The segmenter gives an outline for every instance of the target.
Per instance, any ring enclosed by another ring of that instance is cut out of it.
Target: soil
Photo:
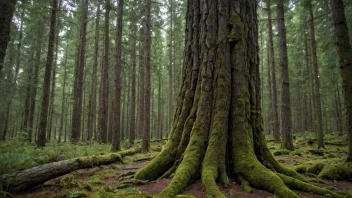
[[[121,176],[132,174],[147,164],[158,153],[153,153],[149,154],[138,154],[134,156],[129,156],[124,158],[125,164],[114,164],[80,170],[70,173],[73,177],[72,181],[70,181],[64,186],[47,185],[50,183],[60,183],[67,175],[57,178],[46,183],[46,185],[39,186],[27,192],[23,192],[19,194],[11,195],[14,197],[36,197],[40,198],[45,197],[73,197],[71,192],[81,191],[85,191],[89,197],[93,192],[99,189],[106,189],[107,185],[111,187],[110,189],[115,189],[121,182]],[[219,185],[220,190],[227,196],[233,198],[273,198],[277,196],[267,192],[257,189],[252,193],[248,193],[242,189],[238,184],[231,180],[231,184],[229,188],[225,188]],[[142,191],[152,195],[155,195],[159,193],[168,185],[172,178],[166,178],[150,182],[143,185],[133,185],[126,188]],[[321,156],[309,155],[305,154],[301,156],[293,155],[294,156],[286,155],[276,156],[276,159],[281,163],[287,166],[293,166],[306,161],[321,159]],[[327,188],[335,192],[352,192],[352,182],[323,181],[325,182],[325,184],[317,183],[312,183],[318,186]],[[184,194],[191,195],[198,198],[207,198],[205,191],[205,189],[200,180],[193,181],[183,193]],[[77,182],[83,184],[92,181],[92,176],[97,176],[101,179],[93,184],[93,190],[90,191],[82,188],[82,186],[77,185]],[[308,193],[296,191],[299,196],[303,198],[322,198],[323,196],[316,195]]]

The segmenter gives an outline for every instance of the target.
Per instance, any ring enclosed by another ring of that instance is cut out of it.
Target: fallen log
[[[112,153],[104,155],[97,155],[70,159],[57,162],[50,163],[19,171],[7,174],[0,175],[0,191],[13,192],[17,192],[29,189],[39,185],[49,180],[69,173],[80,169],[89,168],[109,164],[116,162],[122,162],[122,158],[125,156],[132,155],[138,152],[140,152],[140,148],[135,148],[116,153]]]

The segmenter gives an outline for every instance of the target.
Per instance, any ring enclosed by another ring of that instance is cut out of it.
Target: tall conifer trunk
[[[178,98],[170,133],[169,140],[163,151],[147,165],[136,173],[135,179],[152,180],[174,174],[170,183],[158,196],[163,198],[174,197],[179,194],[187,187],[191,180],[200,175],[207,194],[212,197],[225,197],[217,187],[216,181],[229,185],[228,176],[234,177],[244,186],[248,185],[267,190],[284,198],[296,198],[300,197],[287,186],[322,194],[331,192],[315,187],[303,182],[304,178],[292,170],[281,166],[273,157],[266,145],[266,141],[262,131],[261,105],[258,51],[257,6],[257,0],[224,0],[212,1],[194,0],[188,0],[186,23],[186,34],[185,53],[182,76],[182,85]]]
[[[347,161],[352,162],[352,77],[351,79],[352,73],[352,50],[349,36],[348,27],[346,21],[345,13],[344,8],[344,4],[342,0],[331,0],[331,5],[333,13],[333,22],[337,44],[337,52],[339,56],[339,61],[340,71],[342,79],[342,83],[344,96],[345,110],[346,121],[347,125],[346,128],[348,136],[348,154]]]
[[[51,73],[54,55],[55,36],[56,22],[56,16],[58,4],[58,0],[52,0],[51,19],[49,34],[49,39],[47,55],[47,59],[45,69],[44,79],[43,86],[43,94],[42,98],[41,111],[39,124],[38,137],[37,146],[40,147],[45,147],[46,139],[47,121],[48,111],[49,101],[50,85]]]

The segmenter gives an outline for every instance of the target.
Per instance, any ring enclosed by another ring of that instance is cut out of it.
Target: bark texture
[[[320,82],[319,76],[318,61],[316,49],[316,44],[315,33],[314,20],[313,9],[310,1],[309,8],[310,19],[311,37],[311,46],[314,71],[313,74],[314,74],[314,78],[315,106],[315,110],[317,123],[318,141],[318,148],[325,148],[324,143],[323,125],[322,114],[321,103]]]
[[[276,76],[276,72],[275,61],[274,48],[273,35],[272,26],[271,7],[270,0],[267,1],[268,22],[268,30],[269,36],[268,34],[269,40],[269,60],[270,74],[269,72],[270,77],[271,95],[272,121],[272,126],[273,134],[275,142],[280,142],[280,133],[279,122],[277,104],[277,97]]]
[[[348,28],[344,11],[344,4],[342,0],[331,0],[331,4],[333,16],[333,22],[337,44],[337,50],[339,57],[339,61],[340,71],[342,78],[342,82],[344,98],[346,122],[347,124],[346,128],[348,136],[348,154],[347,161],[352,162],[352,77],[351,79],[352,73],[352,50],[349,35]]]
[[[281,131],[282,139],[282,148],[290,150],[294,150],[292,139],[292,130],[291,132],[292,126],[291,114],[290,97],[289,77],[288,64],[288,56],[287,49],[286,32],[284,16],[284,7],[283,0],[279,0],[277,7],[277,15],[278,29],[279,51],[280,70],[281,98],[281,117],[282,133]]]
[[[100,136],[98,140],[103,143],[107,143],[107,135],[108,127],[107,129],[108,113],[108,68],[109,60],[108,56],[109,52],[109,24],[110,4],[110,0],[105,0],[105,6],[104,37],[104,44],[103,57],[101,73],[102,73],[101,77],[100,90],[99,112],[99,136]]]
[[[123,0],[119,0],[118,3],[118,10],[117,21],[116,28],[117,26],[116,35],[116,39],[115,44],[116,42],[115,61],[115,80],[114,95],[113,116],[113,120],[112,141],[112,146],[111,150],[116,151],[120,150],[120,137],[121,129],[120,125],[121,121],[120,119],[121,115],[121,66],[122,44],[122,33],[123,23],[122,25],[123,17]]]
[[[46,181],[74,171],[76,170],[109,164],[117,162],[122,162],[122,158],[125,156],[132,155],[140,151],[140,149],[130,149],[132,150],[127,150],[116,153],[112,153],[104,155],[90,156],[71,159],[60,161],[38,166],[28,169],[23,170],[16,172],[0,175],[0,185],[1,189],[10,192],[18,192],[26,190],[32,188],[45,182]]]
[[[146,20],[145,23],[145,28],[144,49],[144,102],[144,117],[143,122],[144,120],[142,135],[142,151],[146,153],[149,149],[150,145],[150,99],[151,98],[150,93],[151,89],[150,68],[150,61],[151,39],[151,0],[146,0],[145,11]]]
[[[234,177],[245,187],[251,186],[267,190],[281,197],[299,197],[290,188],[302,189],[306,187],[306,191],[312,190],[312,185],[302,182],[298,185],[290,185],[295,181],[305,180],[294,171],[280,165],[273,157],[266,145],[266,141],[262,131],[262,121],[260,101],[260,87],[258,49],[257,0],[220,0],[216,1],[188,0],[186,22],[186,39],[182,81],[168,142],[163,151],[147,165],[136,173],[135,178],[145,180],[154,180],[161,177],[166,177],[175,172],[171,182],[157,197],[174,197],[182,192],[193,179],[200,175],[208,196],[217,197],[225,197],[217,187],[216,180],[226,185],[229,183],[228,176]],[[289,176],[283,178],[278,173]]]
[[[84,0],[83,2],[82,0],[83,5],[81,26],[80,35],[79,47],[77,63],[75,70],[74,90],[74,98],[72,116],[72,121],[71,142],[75,142],[79,141],[80,137],[82,124],[81,125],[82,109],[82,103],[83,97],[82,99],[83,91],[83,82],[85,62],[86,40],[86,35],[88,19],[88,0]]]
[[[0,49],[0,78],[2,75],[3,65],[7,47],[7,45],[10,39],[10,36],[11,22],[17,1],[18,0],[2,0],[4,1],[0,1]]]
[[[37,143],[38,147],[45,147],[46,139],[47,121],[49,101],[50,85],[51,73],[53,61],[55,40],[56,18],[57,9],[58,5],[58,1],[57,0],[53,0],[52,3],[51,16],[51,20],[49,34],[49,39],[47,55],[47,59],[45,69],[44,80],[43,85],[43,89],[40,120],[39,123],[38,137],[38,141]]]

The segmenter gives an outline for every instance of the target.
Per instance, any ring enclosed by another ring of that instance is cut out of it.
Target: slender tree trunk
[[[333,13],[333,21],[335,33],[337,44],[337,52],[339,56],[339,63],[342,80],[343,91],[344,95],[345,111],[346,120],[347,124],[346,128],[348,136],[348,154],[347,161],[352,162],[352,77],[351,79],[352,73],[352,50],[350,42],[349,34],[344,9],[344,4],[342,0],[331,0],[331,5]]]
[[[65,104],[66,95],[65,97],[66,85],[67,67],[68,49],[68,47],[70,46],[66,45],[66,49],[64,62],[63,66],[64,71],[64,75],[63,79],[64,79],[63,83],[62,98],[61,112],[60,125],[59,132],[58,143],[62,142],[61,141],[62,134],[64,127],[63,129],[64,122],[64,118],[66,110],[66,102]],[[66,136],[66,133],[65,134]]]
[[[139,130],[138,137],[141,137],[143,132],[144,119],[145,117],[144,110],[145,106],[144,99],[145,98],[144,87],[145,82],[144,79],[145,72],[144,70],[143,49],[143,42],[140,42],[139,49],[139,82],[140,80],[139,89],[139,101],[138,112],[139,120],[138,118],[139,127],[138,125]],[[144,38],[143,33],[144,32],[140,31],[140,39]]]
[[[28,132],[28,141],[31,142],[34,129],[34,118],[36,106],[37,87],[38,83],[39,72],[41,56],[41,49],[42,41],[41,36],[43,32],[42,30],[39,30],[39,32],[38,36],[39,40],[37,44],[37,48],[35,58],[34,67],[33,82],[31,94],[30,109],[29,115]],[[37,120],[39,120],[39,116],[38,115]]]
[[[32,49],[31,55],[29,68],[28,71],[28,84],[26,90],[26,96],[24,110],[24,117],[23,126],[23,130],[28,133],[28,122],[30,110],[30,106],[31,96],[32,95],[31,92],[33,90],[32,85],[33,87],[33,77],[34,59],[34,50]]]
[[[55,58],[55,63],[53,68],[52,77],[51,98],[50,96],[50,110],[48,123],[47,138],[48,143],[51,139],[52,129],[53,129],[52,125],[53,121],[53,117],[55,113],[55,94],[56,76],[56,70],[58,66],[58,59],[59,35],[60,31],[59,27],[60,17],[60,13],[59,11],[57,15],[56,34],[56,38],[55,43],[56,41]],[[60,11],[61,5],[61,0],[58,0],[58,8]],[[56,138],[57,137],[54,137],[54,141]]]
[[[269,63],[270,71],[271,92],[272,115],[272,123],[273,134],[275,142],[280,142],[280,132],[278,115],[277,104],[277,98],[276,77],[276,72],[275,63],[274,48],[273,39],[272,24],[271,17],[270,0],[267,1],[268,18],[268,22],[269,42],[269,55],[270,65]]]
[[[294,150],[292,139],[292,121],[291,117],[290,94],[289,80],[288,63],[288,56],[287,49],[286,32],[284,15],[283,0],[279,0],[277,7],[277,17],[278,29],[279,51],[280,62],[281,96],[281,113],[282,129],[281,133],[282,137],[282,148],[290,150]]]
[[[172,54],[173,44],[173,5],[173,0],[170,0],[170,11],[169,9],[170,15],[170,23],[169,48],[169,104],[168,108],[169,112],[168,117],[168,128],[170,128],[172,120],[173,110],[173,58]]]
[[[311,30],[311,37],[312,55],[314,70],[314,77],[315,97],[315,107],[317,124],[318,134],[318,148],[325,148],[324,143],[323,125],[322,114],[321,100],[320,87],[319,73],[318,66],[318,62],[316,48],[315,32],[314,23],[314,18],[313,11],[311,3],[309,5],[310,22]]]
[[[83,12],[82,21],[80,35],[79,51],[77,64],[75,70],[76,70],[75,74],[74,87],[74,100],[72,118],[72,124],[71,141],[74,142],[78,142],[80,137],[81,130],[82,108],[82,103],[83,97],[82,99],[83,86],[84,86],[83,82],[84,74],[85,61],[86,41],[86,35],[88,19],[88,0],[82,0],[83,6],[82,14]]]
[[[144,97],[145,95],[144,102],[144,121],[142,137],[142,151],[144,152],[148,152],[150,145],[150,97],[151,99],[150,93],[151,89],[150,70],[150,60],[151,38],[151,34],[150,36],[151,28],[151,0],[146,0],[145,11],[145,15],[146,19],[145,24],[144,57],[144,65],[145,63],[144,72]]]
[[[267,46],[267,58],[268,74],[268,95],[269,99],[268,112],[268,124],[269,122],[267,129],[268,127],[268,134],[270,135],[273,131],[273,125],[274,125],[273,121],[272,104],[273,100],[272,99],[273,94],[272,93],[272,89],[271,84],[272,86],[271,77],[271,70],[270,63],[271,65],[270,56],[270,48],[268,43]],[[273,136],[275,135],[273,134],[272,134]]]
[[[104,48],[103,57],[101,83],[100,92],[99,113],[99,132],[100,136],[99,138],[100,142],[105,143],[107,142],[108,122],[108,80],[109,50],[109,24],[110,16],[109,18],[110,10],[110,0],[105,0],[105,17],[104,44]]]
[[[99,46],[99,42],[100,26],[99,28],[100,22],[100,2],[98,2],[98,6],[97,11],[95,25],[95,36],[94,49],[93,66],[92,77],[91,94],[89,99],[89,103],[88,122],[87,121],[88,138],[87,136],[88,141],[92,139],[95,130],[94,130],[96,123],[96,107],[97,87],[97,76],[98,58]]]
[[[54,49],[55,42],[56,16],[57,9],[58,5],[58,1],[56,0],[52,0],[51,19],[49,35],[49,39],[47,55],[47,60],[45,68],[45,72],[43,86],[43,92],[41,108],[41,113],[39,126],[38,137],[38,141],[37,146],[40,147],[45,147],[46,140],[45,139],[47,127],[47,118],[49,102],[50,83],[51,73],[53,63]]]
[[[131,23],[132,29],[132,62],[131,67],[132,65],[131,76],[132,85],[131,90],[131,97],[130,116],[131,116],[130,120],[129,137],[129,141],[130,145],[134,145],[136,126],[136,121],[135,117],[136,107],[136,57],[136,40],[137,40],[136,36],[137,30],[136,23],[136,15],[135,11],[136,5],[136,1],[133,1],[132,10],[131,15],[132,13],[132,25]]]
[[[157,139],[162,139],[162,118],[163,114],[162,116],[161,97],[161,87],[162,79],[161,81],[161,76],[159,73],[158,80],[158,111],[157,132]],[[161,74],[161,66],[159,66],[159,70]]]
[[[112,146],[111,151],[117,151],[121,149],[120,147],[121,119],[121,67],[122,45],[122,33],[123,23],[122,25],[123,17],[123,0],[119,0],[118,3],[118,12],[116,24],[116,37],[115,44],[116,42],[115,51],[115,80],[113,106],[113,120],[114,126],[113,124],[112,139]]]

